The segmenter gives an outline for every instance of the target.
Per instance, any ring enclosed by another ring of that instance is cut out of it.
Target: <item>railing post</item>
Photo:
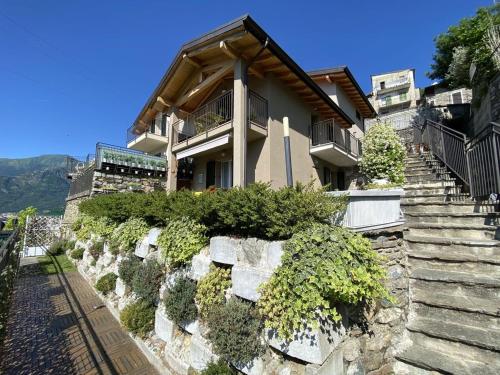
[[[497,140],[498,134],[492,130],[492,141],[493,145],[492,145],[494,160],[495,176],[494,176],[496,183],[496,189],[497,189],[495,193],[500,193],[500,166],[499,164],[500,150],[498,150],[498,144]]]

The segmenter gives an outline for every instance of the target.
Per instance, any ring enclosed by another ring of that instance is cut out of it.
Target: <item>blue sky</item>
[[[433,38],[463,17],[473,15],[477,7],[491,5],[492,0],[453,0],[315,1],[259,1],[195,1],[67,0],[0,0],[0,157],[23,157],[52,153],[82,156],[93,152],[97,141],[124,146],[127,127],[131,124],[183,43],[247,12],[306,70],[347,64],[365,91],[370,89],[370,74],[410,67],[415,68],[418,87],[431,83],[424,75],[432,61]]]

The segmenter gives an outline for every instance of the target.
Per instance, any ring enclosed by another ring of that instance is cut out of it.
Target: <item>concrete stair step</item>
[[[407,225],[410,235],[425,236],[449,237],[471,239],[500,239],[500,227],[495,226],[476,224],[477,225],[469,224],[443,224],[423,222],[421,223],[408,223]]]
[[[446,340],[459,342],[489,350],[498,350],[500,345],[500,334],[493,330],[480,328],[457,323],[446,322],[442,320],[428,319],[422,318],[418,318],[414,321],[407,325],[407,329],[414,332],[420,332],[430,336],[440,338]]]
[[[397,358],[402,361],[417,367],[446,374],[477,375],[496,375],[500,366],[500,356],[495,352],[456,342],[431,337],[418,332],[411,332],[409,336],[413,344],[402,353],[397,354]]]
[[[411,325],[415,323],[422,327],[420,320],[428,320],[432,329],[433,322],[442,322],[446,324],[459,324],[467,327],[478,328],[491,331],[492,335],[496,339],[486,338],[483,341],[481,337],[489,335],[481,334],[477,341],[486,345],[485,348],[492,350],[497,350],[500,343],[500,321],[497,317],[486,314],[449,309],[415,302],[412,306],[412,311],[410,320],[408,324]],[[469,343],[472,346],[477,344]],[[475,336],[471,333],[470,337]],[[435,336],[440,336],[436,334]]]
[[[459,184],[458,186],[438,187],[417,187],[411,188],[405,187],[405,197],[419,196],[432,195],[438,195],[447,194],[445,195],[461,194],[462,188]]]
[[[405,239],[408,244],[408,256],[411,258],[457,262],[479,262],[500,265],[500,241],[490,240],[466,240],[452,239],[444,237],[436,237],[414,236],[405,233]]]
[[[436,172],[448,172],[446,168],[441,167],[437,166],[432,166],[425,164],[426,165],[407,166],[405,169],[405,173],[411,174],[415,173]]]
[[[495,264],[479,262],[447,261],[439,259],[425,259],[417,257],[410,257],[408,260],[411,270],[425,270],[428,272],[433,271],[437,273],[444,273],[449,272],[453,277],[457,276],[452,273],[459,273],[461,278],[474,281],[477,278],[484,278],[490,280],[492,282],[497,281],[500,288],[500,267]]]
[[[440,180],[422,183],[408,183],[404,185],[404,189],[418,189],[435,188],[450,187],[454,187],[455,185],[455,179],[452,179],[448,180]]]
[[[427,212],[456,213],[472,213],[476,212],[487,213],[496,213],[496,204],[478,204],[472,201],[465,201],[447,202],[430,200],[422,202],[408,202],[405,200],[401,200],[401,207],[404,213],[423,213]]]
[[[500,290],[498,286],[468,285],[443,281],[415,279],[411,279],[410,283],[411,297],[412,303],[421,303],[426,305],[458,311],[462,311],[489,315],[495,317],[500,317],[500,307],[497,302],[500,297]]]
[[[500,288],[500,279],[497,277],[493,277],[466,272],[452,271],[443,270],[426,267],[417,268],[413,266],[409,278],[414,279],[430,281],[436,281],[450,283],[456,283],[471,286],[482,286],[496,288]]]
[[[470,195],[459,193],[460,194],[448,193],[442,193],[434,194],[436,193],[431,193],[411,194],[407,194],[405,190],[405,194],[401,201],[403,203],[432,203],[455,202],[462,202],[473,203],[469,196]]]
[[[423,212],[419,213],[406,213],[405,218],[407,223],[425,223],[423,222],[441,224],[464,224],[481,225],[496,226],[500,225],[500,213],[463,213],[445,212],[447,213],[439,212]]]

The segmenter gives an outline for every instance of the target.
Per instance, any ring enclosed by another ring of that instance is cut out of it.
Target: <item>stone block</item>
[[[189,364],[174,356],[169,350],[165,350],[164,356],[167,363],[169,367],[173,370],[175,374],[184,375],[188,375],[191,373],[190,370],[190,366]]]
[[[256,358],[251,362],[245,365],[246,366],[237,365],[233,364],[235,368],[239,370],[241,372],[247,375],[260,375],[264,373],[265,367],[264,361],[260,358]]]
[[[237,254],[238,249],[241,245],[241,241],[239,239],[235,239],[228,237],[212,237],[210,240],[210,257],[212,261],[224,264],[232,265],[236,264],[237,258],[236,254]]]
[[[191,262],[191,269],[189,275],[191,279],[198,281],[208,273],[210,269],[211,261],[210,257],[206,254],[201,253],[194,256]]]
[[[321,324],[320,328],[295,333],[293,341],[286,342],[278,337],[276,331],[270,329],[266,329],[266,340],[268,344],[287,355],[309,363],[321,365],[336,348],[340,343],[344,337],[346,332],[346,315],[344,321],[337,324],[331,323],[327,323]]]
[[[236,247],[236,252],[237,264],[249,266],[254,267],[264,266],[265,262],[265,257],[266,249],[268,245],[269,241],[262,240],[255,238],[248,238],[246,239],[241,239],[239,242],[239,246]]]
[[[336,350],[325,360],[323,364],[319,365],[313,364],[306,365],[305,371],[305,375],[340,375],[344,374],[344,365],[342,353],[340,350]]]
[[[269,242],[266,248],[266,264],[269,268],[269,269],[273,270],[280,266],[281,264],[281,258],[283,254],[283,248],[284,242],[282,241],[271,241],[273,242]]]
[[[189,322],[180,324],[180,327],[185,331],[191,334],[192,335],[196,335],[201,336],[200,332],[199,321],[200,320],[196,320]]]
[[[195,370],[200,371],[206,368],[206,367],[210,362],[218,360],[218,356],[212,353],[208,343],[198,336],[193,335],[191,339],[190,350],[190,364]]]
[[[110,253],[108,252],[104,253],[100,258],[100,261],[102,258],[102,263],[105,267],[109,267],[113,262],[115,262],[116,257]]]
[[[169,320],[162,306],[161,306],[156,309],[155,314],[155,327],[154,329],[157,336],[162,340],[168,344],[173,340],[174,334],[174,330],[175,326],[173,322]]]
[[[116,281],[115,288],[115,292],[119,297],[123,297],[129,293],[130,291],[130,289],[121,278],[117,278]]]
[[[146,258],[149,253],[150,248],[149,244],[148,237],[146,237],[141,240],[142,241],[137,242],[136,247],[134,253],[137,256],[141,258]]]
[[[148,236],[147,235],[149,245],[153,246],[157,246],[157,239],[161,232],[161,229],[159,228],[153,228],[149,231]]]
[[[261,284],[269,280],[272,275],[272,273],[266,270],[259,268],[236,265],[231,269],[232,289],[233,294],[245,299],[256,302],[260,297],[260,293],[258,289]]]

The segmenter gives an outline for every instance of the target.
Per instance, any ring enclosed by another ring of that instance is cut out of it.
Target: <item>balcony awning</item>
[[[192,156],[200,154],[210,150],[212,150],[224,145],[229,144],[230,138],[230,134],[226,134],[219,137],[205,142],[201,144],[190,147],[177,153],[176,156],[178,160],[183,158]]]

